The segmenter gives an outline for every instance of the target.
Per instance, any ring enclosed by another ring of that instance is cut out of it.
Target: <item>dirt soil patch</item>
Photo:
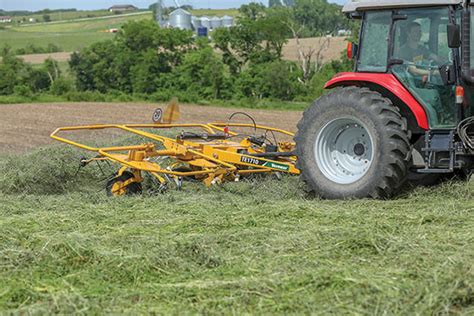
[[[155,108],[159,107],[163,108],[167,105],[161,104],[133,103],[56,103],[52,104],[8,104],[0,105],[0,116],[2,120],[0,126],[0,153],[22,153],[40,147],[57,143],[48,136],[57,128],[65,126],[101,124],[151,123],[151,117]],[[302,115],[300,111],[279,111],[240,109],[192,105],[180,105],[181,117],[180,122],[205,123],[215,121],[225,121],[233,112],[242,111],[252,115],[259,124],[295,131],[297,123]],[[239,122],[250,122],[240,118]]]
[[[316,37],[314,38],[306,38],[300,39],[301,46],[304,52],[307,52],[311,48],[317,51],[323,46],[322,54],[323,58],[322,59],[323,63],[340,59],[342,53],[347,45],[346,37],[333,37],[329,38],[323,37]],[[47,58],[51,58],[59,62],[69,61],[72,52],[61,52],[57,53],[35,54],[17,56],[26,62],[34,64],[42,64]],[[283,48],[283,59],[293,61],[298,61],[299,55],[295,39],[289,39],[287,44]]]
[[[72,53],[70,52],[59,52],[55,53],[35,54],[21,55],[17,57],[22,58],[25,62],[35,64],[39,64],[43,63],[46,59],[50,58],[59,62],[64,62],[69,61],[70,57]]]
[[[340,60],[342,52],[346,49],[347,45],[347,37],[316,37],[314,38],[306,38],[300,39],[300,44],[303,52],[307,52],[311,49],[313,49],[317,52],[321,50],[322,54],[322,62],[326,63],[333,60]],[[298,61],[299,55],[295,39],[290,39],[287,44],[283,48],[283,57],[285,60]]]

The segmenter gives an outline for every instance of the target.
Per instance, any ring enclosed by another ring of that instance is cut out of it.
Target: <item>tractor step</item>
[[[425,147],[421,149],[424,153],[425,168],[416,171],[420,173],[450,173],[454,171],[456,160],[456,149],[454,141],[455,129],[450,129],[446,130],[430,130],[425,132]],[[440,164],[444,168],[439,168]]]
[[[451,173],[455,170],[447,169],[446,169],[428,168],[423,168],[425,169],[417,169],[416,171],[417,173],[426,174],[444,174]]]

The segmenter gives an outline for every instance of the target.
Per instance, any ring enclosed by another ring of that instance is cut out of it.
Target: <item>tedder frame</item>
[[[240,176],[259,173],[280,173],[299,174],[299,170],[295,167],[296,159],[294,152],[294,143],[287,141],[277,142],[275,134],[283,135],[287,138],[294,137],[293,133],[280,129],[253,124],[235,123],[210,123],[206,124],[116,124],[62,127],[57,129],[51,134],[52,139],[95,153],[96,157],[81,160],[84,165],[93,161],[110,161],[121,165],[118,171],[107,184],[106,188],[109,195],[121,195],[141,192],[144,172],[148,173],[158,180],[162,188],[166,187],[170,181],[175,182],[180,187],[183,179],[193,178],[209,186],[226,181],[238,181]],[[114,129],[130,133],[147,139],[147,143],[139,145],[106,147],[93,147],[67,138],[62,135],[66,132],[109,130]],[[160,131],[167,129],[180,129],[181,131],[173,138],[146,131],[145,129]],[[229,130],[236,128],[254,128],[254,135],[242,134]],[[267,136],[270,132],[276,141],[272,143]],[[255,135],[260,130],[265,132],[262,136]],[[203,132],[194,132],[195,128]],[[162,158],[160,162],[155,158]]]

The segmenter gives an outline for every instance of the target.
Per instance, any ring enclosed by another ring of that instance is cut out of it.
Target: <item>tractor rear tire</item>
[[[408,138],[406,125],[398,110],[389,99],[383,97],[378,93],[369,89],[351,86],[336,89],[320,98],[309,108],[304,112],[303,117],[298,124],[298,131],[295,137],[298,160],[297,165],[301,172],[302,179],[306,182],[308,189],[323,198],[332,199],[368,198],[387,198],[394,195],[406,180],[411,154],[411,148]]]

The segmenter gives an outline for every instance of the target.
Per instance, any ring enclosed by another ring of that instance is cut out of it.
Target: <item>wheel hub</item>
[[[355,182],[362,178],[368,170],[373,160],[373,143],[372,138],[367,129],[357,118],[338,118],[325,125],[318,134],[316,139],[314,152],[317,164],[322,173],[329,179],[334,182],[341,184],[350,184]]]
[[[353,149],[354,153],[358,156],[362,156],[364,154],[365,150],[365,148],[363,144],[359,143],[357,143],[354,147]]]

